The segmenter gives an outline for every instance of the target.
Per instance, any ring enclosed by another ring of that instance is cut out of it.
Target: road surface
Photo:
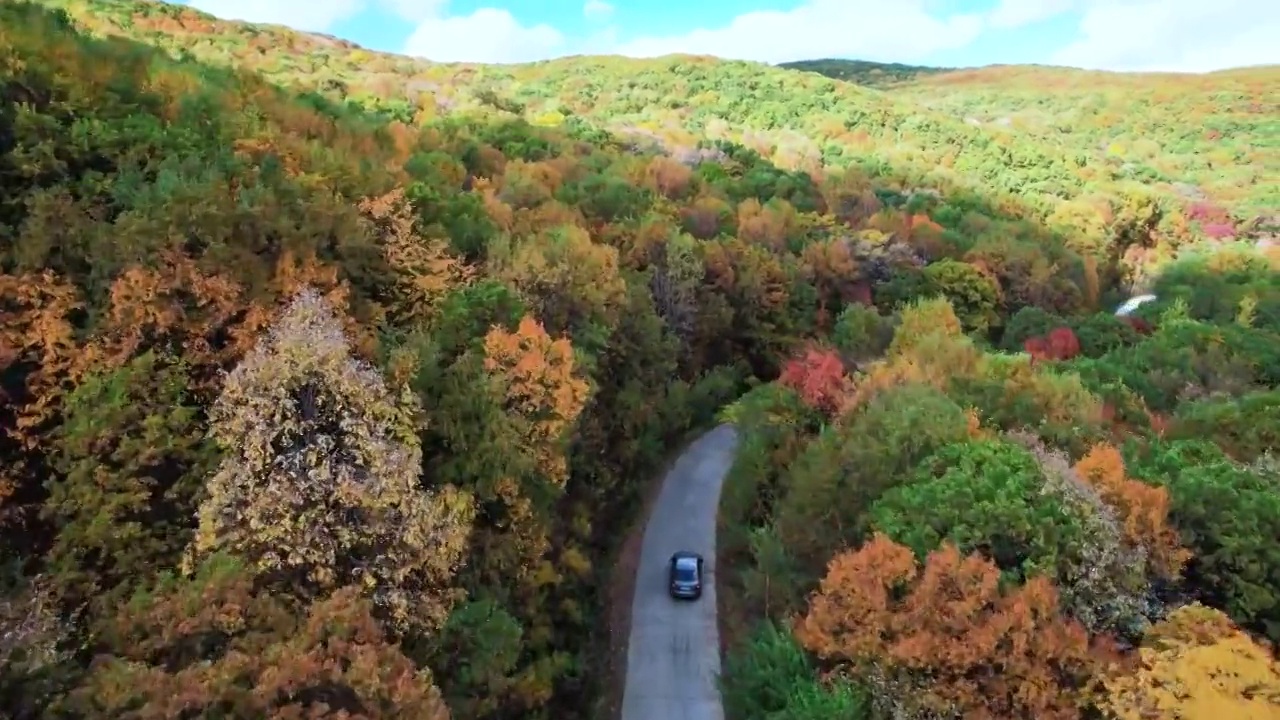
[[[738,439],[733,427],[724,424],[700,437],[678,458],[666,477],[645,529],[633,600],[622,713],[622,720],[724,720],[717,679],[720,669],[715,580],[715,537],[717,509],[721,485],[733,461]],[[667,566],[670,556],[678,550],[691,550],[704,555],[704,593],[698,601],[674,601],[667,593]]]

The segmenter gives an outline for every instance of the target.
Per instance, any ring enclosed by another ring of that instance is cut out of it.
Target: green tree
[[[1072,556],[1083,540],[1083,523],[1055,498],[1040,491],[1045,483],[1035,459],[1027,449],[1001,440],[978,440],[947,446],[924,459],[914,480],[888,491],[870,509],[872,525],[892,539],[911,548],[921,560],[945,540],[955,543],[963,554],[982,549],[1001,570],[1019,579],[1038,573],[1056,577],[1058,567]]]
[[[1000,289],[995,279],[983,273],[972,264],[948,259],[944,259],[926,266],[924,270],[925,277],[934,291],[940,293],[949,300],[965,331],[983,333],[999,322]]]
[[[199,406],[187,389],[187,378],[181,361],[166,361],[149,351],[117,369],[90,374],[67,398],[62,424],[56,432],[60,454],[55,464],[60,472],[45,483],[50,493],[41,512],[58,532],[47,555],[49,576],[62,601],[72,606],[91,602],[97,611],[111,610],[138,585],[177,562],[191,536],[190,523],[204,480],[217,463],[218,452],[206,435]]]
[[[917,463],[944,445],[965,439],[969,433],[969,420],[962,408],[932,387],[912,384],[894,388],[877,396],[869,405],[841,425],[826,427],[789,466],[782,483],[782,494],[775,507],[773,518],[779,539],[815,578],[835,548],[858,542],[868,529],[867,513],[882,493],[907,479]]]
[[[815,677],[817,669],[811,662],[807,653],[789,631],[767,621],[756,628],[744,644],[729,653],[721,680],[726,716],[746,720],[860,720],[869,717],[869,707],[863,690],[844,680],[838,678],[828,687]]]
[[[1037,306],[1024,306],[1009,317],[1004,327],[1000,345],[1002,349],[1012,352],[1021,352],[1026,341],[1033,337],[1043,336],[1053,329],[1068,325],[1064,319]]]
[[[1145,589],[1144,558],[1123,549],[1115,513],[1077,479],[1063,457],[1036,456],[1032,449],[1006,440],[974,440],[944,447],[921,462],[914,480],[885,492],[869,512],[875,529],[911,548],[921,560],[944,543],[952,543],[963,553],[978,552],[991,559],[1007,578],[1019,582],[1035,576],[1046,576],[1064,589],[1064,603],[1086,626],[1095,629],[1116,622],[1129,623],[1142,614]]]
[[[893,337],[893,328],[889,319],[881,315],[875,308],[857,303],[848,306],[837,315],[831,334],[832,343],[850,366],[855,366],[859,362],[863,362],[884,353]]]
[[[1182,544],[1194,553],[1184,573],[1187,590],[1204,604],[1223,609],[1243,628],[1262,633],[1274,641],[1280,640],[1280,547],[1274,540],[1280,536],[1280,494],[1276,493],[1275,480],[1223,459],[1188,463],[1178,460],[1196,449],[1175,441],[1155,451],[1161,456],[1134,463],[1133,473],[1167,487],[1171,501],[1170,518],[1181,534]],[[1151,472],[1163,466],[1169,470]]]
[[[1234,458],[1243,462],[1251,462],[1266,453],[1280,450],[1280,391],[1274,389],[1249,393],[1239,398],[1213,397],[1181,405],[1175,414],[1171,438],[1203,438],[1212,440]]]

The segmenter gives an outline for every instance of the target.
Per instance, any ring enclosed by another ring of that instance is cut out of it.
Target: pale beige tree
[[[347,585],[362,587],[382,616],[398,629],[432,629],[442,624],[458,594],[450,582],[463,560],[475,508],[471,496],[451,486],[427,488],[420,478],[422,459],[417,437],[418,407],[406,387],[398,396],[389,391],[377,369],[352,358],[350,345],[331,306],[311,289],[299,293],[259,344],[227,378],[220,397],[210,411],[211,433],[225,453],[198,511],[199,528],[188,557],[189,564],[219,549],[243,558],[260,576],[302,595],[317,597]]]

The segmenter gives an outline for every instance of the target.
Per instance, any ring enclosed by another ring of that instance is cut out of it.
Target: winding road
[[[718,685],[720,662],[715,577],[717,507],[722,484],[733,460],[739,437],[732,426],[722,425],[700,437],[686,449],[668,472],[645,528],[634,593],[621,720],[724,720]],[[671,555],[678,550],[692,550],[705,556],[703,598],[693,602],[672,600],[667,591],[667,564]]]

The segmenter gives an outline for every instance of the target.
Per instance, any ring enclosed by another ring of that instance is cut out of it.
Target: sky
[[[1204,72],[1247,65],[1280,64],[1280,0],[185,0],[187,4],[223,18],[282,24],[301,30],[329,33],[374,50],[407,54],[441,62],[525,62],[578,54],[618,54],[640,58],[684,52],[773,63],[819,58],[844,58],[956,67],[1006,63],[1036,63],[1122,71]]]

